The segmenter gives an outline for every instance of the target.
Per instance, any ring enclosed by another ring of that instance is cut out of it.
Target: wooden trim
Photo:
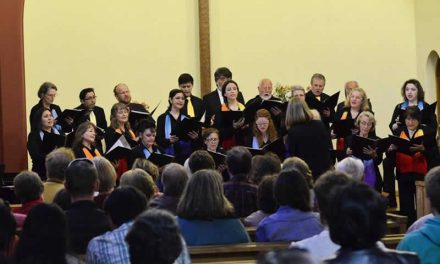
[[[0,163],[5,164],[5,173],[15,173],[27,168],[27,139],[25,87],[24,64],[23,25],[24,0],[0,0],[0,124]]]
[[[201,97],[211,92],[211,74],[210,67],[211,69],[210,52],[210,34],[209,11],[209,0],[198,0],[199,14],[199,39],[200,73],[200,81]]]
[[[438,102],[440,101],[440,59],[437,55],[437,59],[435,71],[436,88],[436,92],[437,102]],[[437,119],[439,125],[440,123],[440,104],[438,103],[437,103]],[[437,129],[438,133],[439,135],[440,133],[440,124]]]

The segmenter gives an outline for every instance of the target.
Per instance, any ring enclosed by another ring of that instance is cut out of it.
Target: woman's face
[[[297,90],[293,91],[293,96],[294,98],[298,98],[303,101],[305,100],[305,95],[304,91],[300,90]]]
[[[141,139],[144,146],[149,147],[153,146],[156,137],[156,133],[155,129],[151,128],[145,130],[144,131],[141,135]]]
[[[405,125],[407,126],[408,130],[416,130],[419,125],[419,121],[416,119],[413,118],[409,116],[405,118]]]
[[[263,117],[259,117],[255,122],[256,125],[258,130],[263,134],[267,132],[269,126],[269,122],[268,118]]]
[[[224,96],[228,99],[230,100],[234,100],[236,99],[238,94],[238,90],[237,86],[233,83],[228,83],[227,87],[226,85]]]
[[[49,105],[52,104],[53,104],[55,98],[57,94],[57,90],[49,88],[45,94],[43,96],[43,98],[42,98],[45,103]]]
[[[371,121],[369,117],[365,116],[362,116],[359,121],[359,128],[360,134],[367,135],[368,135],[373,126],[373,122]]]
[[[91,144],[95,142],[96,134],[96,132],[93,126],[90,126],[85,132],[82,136],[83,142],[88,142],[86,143]]]
[[[41,120],[41,128],[45,130],[51,129],[52,128],[54,124],[54,120],[52,115],[50,111],[49,110],[45,110],[42,115]]]
[[[405,88],[405,94],[406,98],[408,101],[412,101],[417,100],[418,96],[418,91],[417,87],[413,84],[412,83],[408,83]]]
[[[350,94],[350,107],[356,109],[360,109],[361,105],[362,105],[363,99],[362,95],[359,91],[355,91]]]
[[[205,143],[206,145],[208,150],[216,152],[219,142],[219,135],[216,133],[212,133],[205,139]]]
[[[123,109],[119,109],[116,113],[116,118],[118,123],[124,124],[128,122],[128,117],[129,113],[128,109],[122,108]]]
[[[175,94],[172,98],[169,99],[172,107],[177,108],[175,109],[181,110],[184,106],[185,101],[185,97],[184,94],[179,92],[180,93]]]

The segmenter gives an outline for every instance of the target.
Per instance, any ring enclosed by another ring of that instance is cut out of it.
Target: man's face
[[[317,78],[313,79],[311,85],[311,89],[312,93],[316,96],[320,96],[322,93],[325,86],[325,81],[321,79],[315,79]]]
[[[94,92],[88,92],[85,97],[85,98],[81,100],[81,102],[84,108],[87,109],[93,109],[95,107],[96,101],[96,97]]]
[[[272,85],[271,81],[267,80],[263,80],[258,87],[259,95],[261,98],[267,100],[271,98],[272,94]]]
[[[129,89],[126,85],[122,84],[120,84],[116,89],[116,94],[115,96],[118,101],[119,102],[127,104],[131,102],[131,97]]]
[[[345,86],[345,93],[347,97],[354,88],[358,88],[359,87],[357,83],[358,82],[347,82]]]
[[[224,83],[228,80],[229,80],[231,79],[224,76],[220,76],[218,80],[217,78],[216,84],[218,89],[221,90]]]
[[[185,96],[186,97],[187,97],[191,96],[193,85],[193,84],[189,82],[190,83],[186,83],[179,85],[179,87],[183,92]]]

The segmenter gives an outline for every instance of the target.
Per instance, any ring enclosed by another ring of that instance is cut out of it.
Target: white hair
[[[351,157],[347,157],[341,161],[336,165],[336,171],[344,172],[354,180],[362,182],[364,177],[364,166],[362,161]]]

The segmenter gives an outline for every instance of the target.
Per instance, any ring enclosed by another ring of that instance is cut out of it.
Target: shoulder
[[[203,95],[203,100],[208,100],[217,95],[217,90],[215,90],[209,93],[204,96]]]
[[[191,100],[194,101],[201,102],[202,100],[202,99],[194,95],[191,95]]]

